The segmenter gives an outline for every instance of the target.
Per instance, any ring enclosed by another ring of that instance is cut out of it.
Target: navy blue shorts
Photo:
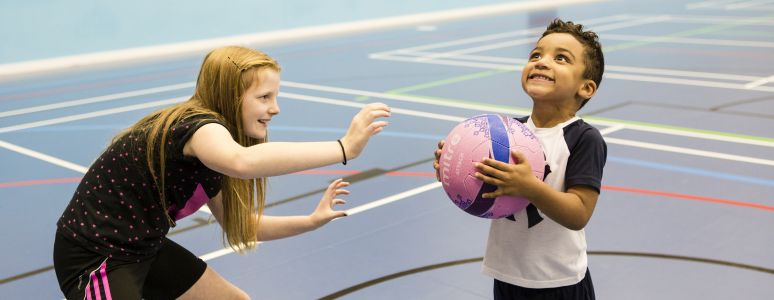
[[[54,250],[54,265],[57,278],[61,289],[67,299],[175,299],[184,293],[197,282],[207,268],[206,263],[186,249],[165,237],[161,248],[154,257],[138,262],[129,262],[109,259],[98,253],[91,251],[63,236],[58,232],[55,237]]]
[[[552,288],[538,289],[526,288],[514,285],[495,279],[494,286],[494,299],[497,300],[549,300],[595,300],[595,295],[593,285],[589,270],[587,269],[584,279],[574,285]]]

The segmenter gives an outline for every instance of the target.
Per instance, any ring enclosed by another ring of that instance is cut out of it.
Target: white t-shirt
[[[483,273],[504,282],[527,288],[551,288],[576,284],[584,278],[587,267],[585,230],[573,231],[544,216],[533,204],[511,217],[492,220],[482,269]],[[569,186],[584,185],[589,186],[599,191],[607,152],[606,144],[598,130],[577,117],[550,128],[536,128],[530,118],[516,118],[535,133],[543,148],[548,166],[544,182],[556,190],[565,192]]]

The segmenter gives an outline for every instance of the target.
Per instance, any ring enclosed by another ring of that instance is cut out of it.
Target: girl
[[[329,185],[313,213],[307,216],[272,217],[263,215],[265,178],[347,161],[358,157],[372,136],[382,131],[387,122],[376,118],[390,117],[390,107],[379,103],[369,104],[354,116],[345,136],[336,141],[299,143],[267,143],[267,126],[280,111],[277,101],[280,81],[280,68],[276,61],[262,52],[232,45],[214,50],[205,57],[198,78],[195,93],[188,101],[150,114],[117,136],[97,160],[90,167],[58,222],[54,248],[54,266],[61,289],[68,299],[244,299],[249,297],[210,268],[202,260],[165,236],[176,221],[193,213],[206,203],[223,230],[226,242],[233,248],[240,251],[253,248],[256,242],[284,238],[319,228],[333,219],[345,216],[345,212],[334,210],[334,206],[345,202],[336,196],[350,193],[343,189],[349,184],[339,179]]]

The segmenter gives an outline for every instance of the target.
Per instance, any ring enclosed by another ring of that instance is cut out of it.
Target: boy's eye
[[[568,62],[568,61],[567,57],[561,54],[560,54],[556,56],[556,60],[564,62]]]
[[[540,54],[538,53],[534,53],[530,55],[530,59],[532,60],[536,59],[540,59]]]

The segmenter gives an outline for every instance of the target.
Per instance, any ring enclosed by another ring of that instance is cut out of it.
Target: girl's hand
[[[350,192],[341,188],[348,186],[350,182],[345,182],[341,179],[337,179],[329,185],[323,195],[323,196],[315,210],[310,217],[316,228],[324,225],[334,219],[346,216],[347,215],[345,211],[338,211],[333,209],[335,205],[347,203],[344,199],[335,198],[339,195],[348,195]]]
[[[376,118],[390,116],[390,109],[386,104],[380,103],[371,103],[362,108],[353,118],[345,136],[340,140],[344,146],[347,159],[353,159],[359,156],[372,136],[380,133],[388,123],[387,121],[375,121]]]

